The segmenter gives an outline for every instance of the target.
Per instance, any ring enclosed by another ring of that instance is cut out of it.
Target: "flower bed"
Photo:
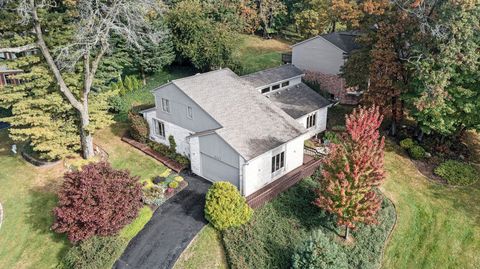
[[[144,184],[143,191],[143,202],[148,205],[153,209],[151,210],[156,210],[159,206],[172,197],[184,189],[189,184],[181,176],[176,173],[172,173],[172,169],[168,169],[160,175],[152,179],[144,180],[143,183]]]

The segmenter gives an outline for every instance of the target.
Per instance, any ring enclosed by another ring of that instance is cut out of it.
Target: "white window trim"
[[[284,173],[284,172],[286,168],[286,155],[285,150],[283,150],[275,154],[272,154],[271,159],[270,169],[272,176],[272,178],[274,178]],[[275,160],[278,155],[279,163],[284,166],[282,166],[272,172],[273,164],[274,164],[273,161],[275,157]],[[281,155],[283,152],[283,165],[281,162]]]
[[[165,98],[161,98],[161,103],[162,111],[168,113],[170,113],[171,109],[170,102],[170,100]]]
[[[193,107],[189,106],[187,106],[187,118],[189,119],[193,119]],[[190,114],[189,112],[191,112],[191,116]]]
[[[159,139],[165,140],[166,138],[165,122],[160,120],[156,118],[152,118],[154,127],[153,130],[153,135],[157,138],[161,138]],[[160,135],[162,134],[157,133],[157,127],[159,132],[160,131],[159,124],[160,122],[163,126],[163,132],[164,136]]]
[[[316,127],[317,123],[317,112],[313,112],[315,113],[310,113],[312,114],[307,115],[306,120],[306,129],[311,129]],[[307,126],[309,125],[309,119],[312,117],[314,117],[314,120],[312,125],[311,126]]]

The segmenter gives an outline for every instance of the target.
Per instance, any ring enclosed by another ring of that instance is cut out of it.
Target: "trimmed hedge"
[[[94,236],[69,249],[69,250],[63,258],[61,264],[64,268],[87,269],[94,269],[110,267],[122,252],[126,243],[124,239],[118,236],[110,236],[104,237],[98,236]]]
[[[416,160],[421,160],[425,158],[426,156],[426,152],[424,148],[418,145],[414,145],[408,149],[408,154],[409,152],[410,157]]]
[[[189,166],[190,162],[188,158],[174,151],[168,146],[164,144],[155,142],[153,141],[148,141],[148,145],[155,151],[166,157],[176,161],[177,162],[185,166]]]
[[[439,165],[439,166],[434,169],[434,173],[439,176],[446,180],[450,185],[458,185],[460,186],[469,185],[479,180],[480,176],[479,177],[479,172],[473,165],[466,163],[458,161],[453,160],[449,160]]]
[[[130,111],[128,114],[128,118],[130,122],[130,134],[133,139],[142,143],[146,143],[148,141],[149,133],[149,127],[147,121],[140,115],[134,112]]]
[[[319,268],[326,269],[347,269],[348,267],[347,259],[346,255],[340,247],[323,233],[320,229],[312,232],[309,238],[301,244],[292,257],[292,269],[315,269]]]
[[[247,205],[246,200],[232,183],[222,181],[224,182],[216,182],[211,186],[206,195],[205,217],[217,230],[224,230],[233,227],[238,227],[248,222],[253,214],[253,210]]]
[[[415,143],[411,138],[407,138],[405,139],[404,139],[400,141],[400,145],[403,149],[407,150],[413,147],[414,145],[415,147]]]

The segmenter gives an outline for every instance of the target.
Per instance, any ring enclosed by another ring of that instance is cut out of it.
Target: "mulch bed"
[[[449,182],[433,173],[435,168],[436,168],[437,164],[416,160],[411,159],[412,163],[416,166],[417,170],[423,175],[430,180],[436,183],[437,183],[449,186],[454,186],[447,183]]]
[[[180,192],[188,186],[188,182],[185,180],[181,181],[183,182],[179,182],[179,186],[171,192],[169,193],[165,193],[165,199],[162,204],[164,203],[174,196]],[[149,205],[149,207],[153,210],[151,211],[156,211],[161,205],[158,206],[154,205]]]
[[[179,163],[164,156],[150,148],[148,145],[141,143],[126,136],[123,136],[121,140],[140,150],[146,154],[152,157],[174,171],[178,173],[180,173],[184,168],[185,170],[186,166],[179,164]]]

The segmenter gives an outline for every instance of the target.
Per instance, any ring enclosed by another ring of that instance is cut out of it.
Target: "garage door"
[[[211,157],[202,153],[201,155],[202,176],[212,181],[229,181],[234,185],[238,187],[239,177],[239,171],[238,169]]]

